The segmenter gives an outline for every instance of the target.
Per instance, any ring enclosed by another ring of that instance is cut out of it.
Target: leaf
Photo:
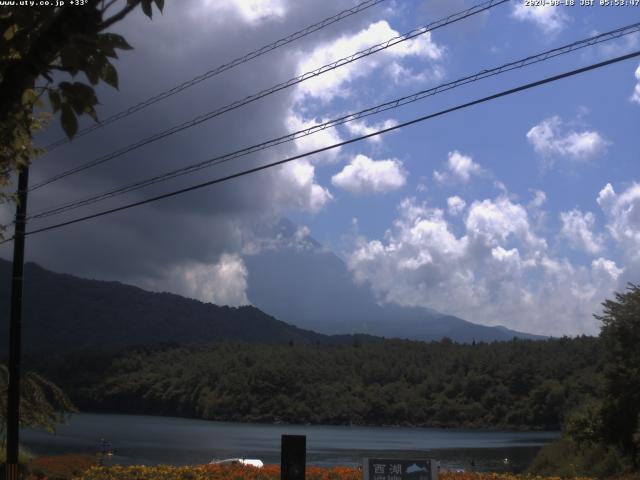
[[[155,0],[155,3],[160,12],[162,12],[164,7],[164,0]]]
[[[84,70],[84,72],[87,78],[92,85],[96,85],[99,81],[100,77],[100,71],[101,69],[95,64],[88,64]]]
[[[38,98],[36,92],[32,89],[25,89],[23,92],[21,100],[23,105],[30,104],[32,104],[36,102]]]
[[[84,113],[85,113],[91,117],[95,122],[98,122],[98,118],[97,113],[94,107],[92,106],[86,108]]]
[[[75,82],[71,84],[67,82],[63,82],[59,85],[65,104],[67,104],[79,115],[86,113],[93,117],[95,120],[96,116],[94,106],[99,103],[97,97],[92,87],[79,82]]]
[[[104,44],[109,45],[115,48],[123,50],[132,50],[133,48],[121,35],[110,33],[104,33],[99,36],[101,46]]]
[[[11,41],[12,39],[18,30],[18,25],[14,24],[8,28],[4,31],[3,36],[6,42]]]
[[[69,103],[63,103],[61,109],[61,124],[64,131],[68,138],[72,139],[77,132],[78,128],[78,122],[75,114]]]
[[[113,65],[107,62],[103,66],[100,77],[109,85],[117,89],[118,89],[118,76],[117,71]]]
[[[84,63],[84,59],[81,54],[79,50],[73,46],[68,46],[60,50],[60,61],[61,67],[69,69],[74,76],[82,68]]]
[[[141,0],[141,6],[144,13],[146,15],[150,18],[152,18],[152,0]]]

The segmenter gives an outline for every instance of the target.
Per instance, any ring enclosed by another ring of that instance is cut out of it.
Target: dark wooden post
[[[12,271],[10,327],[9,338],[9,377],[7,411],[6,475],[6,480],[18,480],[19,476],[19,424],[21,352],[22,304],[24,254],[28,183],[29,167],[25,166],[19,171],[15,225],[13,258]]]
[[[281,480],[305,480],[306,456],[306,436],[302,435],[282,435],[281,440]]]

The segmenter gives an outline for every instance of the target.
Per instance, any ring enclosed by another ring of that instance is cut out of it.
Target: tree
[[[50,7],[5,6],[0,8],[0,106],[0,188],[8,187],[12,172],[25,166],[41,151],[33,146],[32,134],[45,126],[50,116],[44,110],[43,97],[48,99],[53,114],[59,113],[62,127],[70,140],[78,130],[78,116],[88,115],[97,121],[95,106],[99,103],[93,88],[101,81],[118,89],[118,74],[110,59],[117,58],[116,50],[127,50],[132,48],[121,35],[105,32],[139,5],[147,16],[152,17],[152,3],[162,12],[164,0],[87,0],[82,6],[66,5],[54,8]],[[0,191],[0,202],[13,197]],[[75,79],[82,72],[89,84]]]
[[[626,293],[615,293],[615,300],[606,300],[603,304],[603,314],[594,316],[602,322],[601,338],[604,343],[607,357],[605,372],[605,395],[603,407],[603,433],[607,441],[618,445],[630,456],[635,470],[640,464],[638,456],[640,452],[640,286],[629,283]]]
[[[75,412],[76,408],[64,392],[55,384],[34,372],[28,372],[21,383],[20,408],[20,426],[43,428],[50,432],[54,431],[55,424],[64,420],[67,413]],[[6,429],[6,409],[8,381],[8,368],[4,365],[0,365],[0,442],[4,447],[4,436]]]

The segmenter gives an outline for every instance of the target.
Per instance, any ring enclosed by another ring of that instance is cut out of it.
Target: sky
[[[270,243],[268,226],[287,216],[299,226],[297,237],[311,236],[345,260],[354,282],[371,287],[380,303],[428,307],[485,325],[499,325],[545,335],[598,334],[600,303],[640,278],[640,62],[637,58],[459,111],[208,188],[27,238],[27,258],[51,269],[91,278],[122,281],[153,290],[174,292],[213,303],[239,305],[247,303],[247,283],[252,280],[243,260]],[[31,213],[203,160],[638,21],[640,6],[586,6],[530,7],[520,0],[513,0],[475,16],[425,34],[296,85],[106,163],[32,192],[28,204]],[[182,0],[166,3],[165,11],[149,20],[138,11],[114,27],[135,48],[117,60],[121,89],[99,87],[99,115],[103,118],[356,4],[350,0]],[[114,124],[77,139],[33,162],[31,184],[316,68],[479,3],[468,0],[386,1],[201,83]],[[640,49],[640,34],[633,34],[429,97],[418,102],[78,210],[30,223],[30,228],[41,227],[333,144],[517,86]],[[43,145],[62,136],[56,119],[38,140]],[[6,222],[12,210],[4,205],[0,219]],[[10,258],[10,246],[3,245],[0,256]]]

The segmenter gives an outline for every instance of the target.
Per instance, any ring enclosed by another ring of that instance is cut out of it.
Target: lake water
[[[102,414],[76,414],[71,417],[69,424],[59,426],[55,435],[35,430],[22,431],[21,443],[36,454],[58,454],[72,452],[96,454],[101,437],[110,442],[117,451],[111,462],[122,464],[166,464],[179,465],[207,463],[214,458],[244,457],[261,459],[266,463],[279,463],[281,434],[307,435],[307,463],[318,465],[358,465],[363,457],[425,457],[438,459],[445,469],[472,469],[498,471],[520,471],[525,468],[542,445],[558,437],[558,432],[492,432],[473,430],[379,427],[285,425],[229,423],[166,417]]]

